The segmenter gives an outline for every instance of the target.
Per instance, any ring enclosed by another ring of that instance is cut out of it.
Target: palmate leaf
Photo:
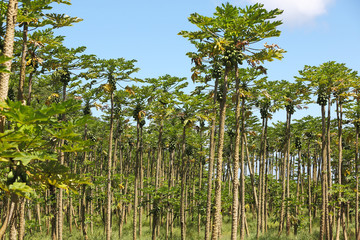
[[[3,139],[2,140],[0,135],[0,152],[2,152],[6,151],[10,149],[18,149],[18,143],[11,142],[6,140],[4,142]]]
[[[55,103],[48,106],[44,106],[40,109],[35,109],[29,106],[22,105],[21,102],[14,102],[9,100],[0,103],[0,109],[1,107],[0,113],[5,116],[10,120],[22,124],[54,124],[57,120],[54,118],[56,115],[68,113],[79,110],[81,109],[81,105],[78,100],[70,99],[60,103]]]
[[[1,152],[0,156],[3,160],[7,159],[11,159],[15,161],[20,161],[24,166],[28,165],[31,161],[35,160],[42,161],[53,160],[57,160],[56,155],[54,155],[43,153],[31,153],[12,151],[5,151]]]
[[[2,54],[0,56],[0,64],[2,64],[12,59],[12,57],[8,57]]]
[[[95,143],[90,140],[86,141],[83,141],[75,144],[69,145],[64,145],[61,147],[61,151],[66,152],[86,152],[91,151],[90,145],[91,146],[95,144]]]
[[[74,132],[71,128],[65,128],[67,129],[62,129],[56,132],[54,131],[48,131],[54,135],[52,136],[58,139],[62,139],[68,141],[80,141],[82,140],[80,135],[79,134]]]
[[[23,197],[30,198],[30,195],[35,193],[34,189],[29,186],[24,182],[15,182],[8,187],[9,188],[3,189],[3,190],[11,192]]]
[[[77,23],[78,22],[83,21],[83,19],[76,17],[71,17],[67,15],[63,14],[60,14],[52,13],[50,14],[46,14],[47,20],[45,20],[46,24],[50,24],[53,25],[54,28],[58,28],[66,26],[72,26],[73,23]]]
[[[68,167],[62,165],[57,161],[52,161],[50,162],[42,162],[37,164],[33,169],[32,175],[31,177],[33,181],[39,182],[45,185],[52,185],[56,187],[64,189],[68,192],[70,190],[76,192],[75,188],[80,185],[85,184],[89,185],[92,182],[88,178],[82,177],[76,174],[71,174]]]
[[[0,56],[0,73],[10,73],[10,71],[3,65],[1,65],[8,61],[12,59],[11,57],[7,57],[2,54]]]
[[[41,112],[37,110],[34,110],[32,107],[23,105],[22,106],[21,102],[17,102],[7,101],[7,102],[2,104],[2,109],[1,114],[6,116],[9,120],[22,124],[40,123],[44,123],[48,121],[50,117]]]

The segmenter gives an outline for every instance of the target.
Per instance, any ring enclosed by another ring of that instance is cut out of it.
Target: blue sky
[[[209,0],[184,0],[180,1],[158,0],[134,0],[130,1],[108,0],[73,0],[71,6],[54,5],[54,10],[72,16],[83,18],[83,21],[68,28],[57,30],[57,34],[66,36],[65,45],[69,47],[86,46],[88,54],[94,54],[101,58],[117,58],[134,59],[138,61],[137,65],[141,70],[136,76],[141,78],[161,76],[167,74],[180,77],[186,77],[190,79],[191,74],[190,70],[191,66],[190,59],[184,54],[194,50],[187,40],[176,34],[182,30],[196,30],[186,19],[191,13],[196,12],[203,15],[212,16],[216,6],[227,1]],[[335,61],[346,64],[351,69],[360,71],[360,1],[354,0],[232,0],[232,4],[242,6],[256,2],[264,3],[267,9],[279,8],[285,10],[282,19],[284,23],[280,28],[282,32],[280,37],[267,40],[268,44],[276,43],[287,52],[283,60],[267,63],[269,80],[292,80],[305,65],[318,65],[327,61]],[[308,115],[304,111],[301,115]]]

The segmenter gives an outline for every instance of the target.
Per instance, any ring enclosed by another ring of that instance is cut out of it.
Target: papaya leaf
[[[27,185],[26,183],[22,182],[15,182],[9,186],[8,190],[18,195],[23,197],[30,198],[29,194],[35,194],[35,193],[34,189]]]

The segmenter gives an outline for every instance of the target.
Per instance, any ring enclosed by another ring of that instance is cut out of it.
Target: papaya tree
[[[149,99],[150,104],[149,108],[150,112],[150,116],[158,126],[157,153],[155,172],[155,192],[157,192],[162,183],[160,181],[160,166],[162,158],[162,151],[163,133],[164,121],[169,118],[171,114],[175,111],[174,105],[177,101],[175,97],[175,93],[186,87],[188,83],[184,82],[185,78],[174,77],[169,75],[167,75],[157,78],[149,78],[144,80],[152,86],[152,93]],[[160,218],[159,214],[160,214],[158,207],[158,198],[154,195],[153,204],[152,239],[155,240],[156,238],[156,230],[158,226],[158,222]]]
[[[102,101],[106,102],[110,101],[109,145],[108,151],[107,174],[107,192],[106,198],[107,202],[106,207],[106,220],[105,225],[106,239],[109,240],[111,239],[111,227],[112,205],[112,163],[113,141],[114,117],[114,93],[117,87],[118,81],[125,81],[130,79],[132,77],[130,75],[139,70],[135,65],[136,60],[126,60],[123,58],[116,59],[97,59],[94,65],[89,68],[87,74],[87,79],[93,79],[100,80],[100,82],[105,81],[100,87],[103,89],[105,94],[102,95]]]
[[[278,9],[270,11],[265,10],[261,4],[256,4],[245,8],[235,7],[228,3],[217,7],[213,17],[208,17],[195,13],[189,17],[189,21],[197,26],[201,30],[192,32],[186,31],[178,33],[188,39],[197,47],[201,57],[219,57],[224,68],[224,77],[219,84],[220,92],[219,129],[217,161],[217,178],[215,182],[215,209],[212,239],[218,239],[220,235],[221,209],[221,190],[222,168],[226,106],[226,101],[228,89],[228,80],[230,72],[234,70],[235,66],[242,63],[243,60],[247,60],[249,64],[255,67],[258,63],[275,58],[281,58],[283,50],[274,45],[270,46],[265,44],[264,48],[258,50],[254,50],[249,46],[266,38],[280,36],[280,31],[276,29],[281,23],[281,21],[269,21],[283,12]],[[207,240],[210,234],[205,233]],[[237,232],[237,229],[233,229],[233,233]],[[238,221],[234,217],[233,221]],[[233,239],[237,235],[233,234]],[[237,224],[232,225],[236,228]]]
[[[66,0],[35,0],[37,1],[23,0],[21,5],[19,9],[19,14],[17,18],[17,21],[22,29],[22,45],[20,65],[20,73],[18,91],[18,101],[25,101],[24,90],[24,84],[25,80],[27,63],[28,43],[28,34],[29,32],[41,27],[47,27],[50,25],[51,28],[58,28],[66,26],[70,26],[74,23],[82,21],[82,19],[75,17],[71,17],[59,14],[51,13],[46,13],[44,12],[50,10],[53,8],[51,4],[55,2],[64,4],[71,5],[70,1]]]
[[[333,61],[329,61],[318,66],[305,66],[303,70],[299,71],[300,76],[299,79],[308,83],[309,88],[313,89],[313,94],[317,96],[316,102],[320,105],[321,109],[322,129],[322,143],[321,154],[322,164],[321,168],[322,174],[322,209],[320,229],[320,239],[327,238],[325,239],[332,238],[332,229],[330,212],[329,197],[330,195],[329,190],[332,184],[332,176],[330,152],[330,143],[331,139],[330,128],[331,98],[336,88],[335,84],[343,81],[347,71],[347,68],[342,64],[337,63]],[[326,105],[328,106],[328,112],[326,116]]]

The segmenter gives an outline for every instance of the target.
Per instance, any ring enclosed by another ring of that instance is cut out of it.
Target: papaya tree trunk
[[[136,160],[134,172],[135,177],[134,182],[134,204],[133,209],[134,207],[133,214],[133,240],[136,240],[137,234],[137,219],[138,199],[138,195],[139,171],[140,151],[140,122],[138,118],[137,121],[137,136],[136,155]]]
[[[9,224],[12,220],[14,216],[17,205],[16,207],[16,195],[14,194],[12,194],[12,197],[7,199],[6,215],[4,220],[0,229],[0,239],[3,239],[3,237],[5,234],[7,228]]]
[[[185,151],[186,141],[185,143],[186,137],[186,125],[183,126],[182,141],[182,149],[181,178],[181,187],[180,206],[180,220],[181,234],[181,238],[182,240],[186,240],[186,222],[185,207],[186,199],[185,195],[186,191],[186,187],[187,169],[186,156]]]
[[[236,125],[235,142],[234,147],[233,170],[233,189],[232,214],[232,218],[231,239],[236,240],[237,238],[238,217],[239,203],[239,180],[238,176],[239,168],[239,158],[240,137],[241,139],[240,130],[240,81],[238,75],[237,65],[235,66],[236,82],[236,94],[235,117]],[[241,218],[241,225],[243,222]],[[243,152],[243,148],[241,151]]]
[[[245,130],[245,99],[246,98],[242,97],[241,110],[241,143],[240,141],[241,147],[240,170],[240,222],[240,240],[243,240],[244,238],[246,227],[245,229],[246,224],[245,201],[245,139],[246,135]]]
[[[13,58],[14,41],[16,21],[18,9],[18,0],[9,0],[7,9],[6,24],[6,32],[4,40],[3,51],[3,55],[6,57]],[[4,72],[0,73],[0,101],[4,101],[7,98],[8,94],[10,74],[11,68],[12,60],[9,60],[4,63],[4,65],[9,72]],[[4,132],[5,128],[5,120],[4,116],[0,116],[0,132]]]
[[[221,192],[223,160],[224,136],[225,130],[226,108],[227,91],[228,85],[228,77],[230,69],[227,66],[225,69],[223,86],[222,87],[222,98],[220,102],[219,131],[218,144],[217,167],[215,185],[215,204],[214,221],[212,235],[212,240],[216,240],[220,238],[221,232],[220,226],[222,221],[221,208]]]
[[[162,155],[162,136],[163,126],[163,122],[161,119],[160,125],[158,139],[158,153],[156,161],[155,186],[155,191],[157,191],[159,187],[160,177],[160,171]],[[156,199],[153,204],[153,210],[154,208],[153,215],[153,220],[152,225],[153,223],[152,230],[152,240],[156,240],[156,230],[158,222],[159,213],[157,207],[158,209],[158,204]]]
[[[216,114],[217,110],[216,106],[218,82],[218,79],[215,79],[214,91],[213,104],[213,117],[211,121],[210,137],[209,164],[207,184],[208,188],[207,189],[207,195],[206,216],[205,236],[205,240],[210,240],[211,224],[212,201],[212,178],[214,166],[215,150],[215,142],[216,120]]]
[[[328,210],[327,212],[328,206],[328,191],[327,170],[327,143],[326,132],[327,134],[326,128],[325,107],[325,105],[321,105],[322,128],[322,137],[321,156],[322,160],[321,169],[321,174],[322,178],[321,179],[322,183],[321,187],[322,191],[322,209],[321,213],[320,230],[320,240],[324,240],[323,239],[325,235],[325,239],[329,239],[328,233]]]
[[[24,97],[24,85],[26,74],[26,64],[27,46],[28,28],[28,24],[29,23],[25,22],[23,24],[23,36],[22,49],[20,67],[20,75],[19,79],[18,96],[18,100],[21,102],[23,102],[25,98]]]
[[[342,105],[340,104],[338,99],[336,102],[337,113],[338,127],[338,169],[337,174],[339,187],[341,188],[342,180],[342,129]],[[338,196],[338,209],[336,217],[336,232],[335,239],[338,240],[340,239],[340,231],[341,225],[342,209],[343,205],[341,200],[342,198],[342,193],[343,192],[339,191]]]
[[[19,232],[18,239],[19,240],[23,240],[25,235],[25,209],[26,199],[22,197],[22,198],[19,199],[19,229],[18,234]]]
[[[111,91],[110,102],[111,100],[110,117],[110,124],[109,139],[108,160],[108,164],[107,162],[108,167],[107,172],[107,192],[106,201],[107,199],[106,208],[106,220],[105,224],[106,236],[106,240],[110,240],[111,238],[111,225],[112,205],[112,201],[111,196],[112,198],[111,189],[111,181],[112,161],[112,150],[113,134],[113,130],[114,110],[114,95],[113,91]]]
[[[139,198],[141,199],[143,194],[141,189],[143,189],[144,170],[143,167],[143,139],[142,141],[143,135],[143,126],[141,123],[140,128],[140,152],[139,171],[139,182],[140,180]],[[139,231],[139,236],[141,239],[142,231],[142,219],[143,209],[142,205],[139,205],[139,226],[138,233]]]

